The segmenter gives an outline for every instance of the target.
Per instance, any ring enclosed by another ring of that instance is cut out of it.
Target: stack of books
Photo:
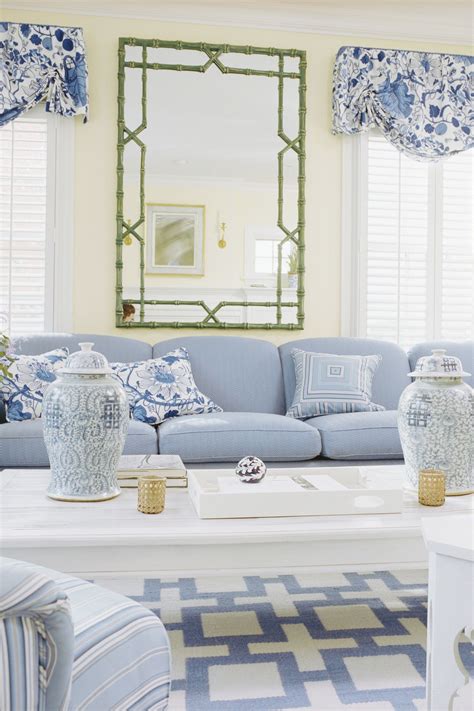
[[[166,488],[186,488],[188,485],[187,472],[180,457],[176,455],[123,455],[120,459],[117,471],[117,476],[119,484],[121,488],[138,488],[138,477],[145,475],[154,475],[166,477]]]

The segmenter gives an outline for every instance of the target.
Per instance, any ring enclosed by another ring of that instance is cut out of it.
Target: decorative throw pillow
[[[161,357],[145,361],[130,363],[112,363],[111,366],[116,376],[124,387],[129,398],[132,418],[154,425],[173,417],[214,412],[222,412],[222,408],[217,405],[198,389],[193,378],[188,352],[185,348],[179,348]]]
[[[37,419],[41,416],[44,393],[51,382],[56,379],[56,371],[63,367],[69,352],[69,348],[59,348],[41,355],[34,356],[10,354],[12,359],[8,364],[8,375],[0,377],[0,394],[4,401],[6,412],[6,418],[8,422]]]
[[[307,352],[295,348],[292,352],[295,366],[296,386],[293,402],[287,413],[288,416],[302,419],[329,414],[384,410],[384,407],[371,402],[372,381],[376,370],[382,359],[380,355],[360,356],[345,356]]]

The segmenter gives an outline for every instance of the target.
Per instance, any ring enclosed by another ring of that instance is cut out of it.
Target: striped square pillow
[[[296,386],[292,405],[286,415],[300,419],[331,414],[385,410],[383,406],[371,402],[373,376],[382,359],[380,355],[360,356],[346,356],[308,352],[293,348],[292,354],[295,366]]]

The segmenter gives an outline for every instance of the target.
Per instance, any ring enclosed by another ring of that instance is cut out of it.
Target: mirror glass
[[[302,328],[303,271],[302,266],[304,216],[297,175],[303,175],[304,127],[300,104],[301,56],[285,56],[227,51],[218,53],[217,46],[202,45],[204,50],[151,46],[152,40],[131,47],[125,39],[119,74],[123,74],[121,107],[124,123],[119,142],[119,179],[117,259],[117,325],[141,326]]]

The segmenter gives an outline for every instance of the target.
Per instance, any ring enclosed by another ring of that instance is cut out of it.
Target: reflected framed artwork
[[[205,205],[186,205],[147,203],[146,208],[146,241],[147,245],[146,256],[146,271],[150,274],[159,274],[199,276],[204,275],[204,260],[203,256],[205,215]]]

